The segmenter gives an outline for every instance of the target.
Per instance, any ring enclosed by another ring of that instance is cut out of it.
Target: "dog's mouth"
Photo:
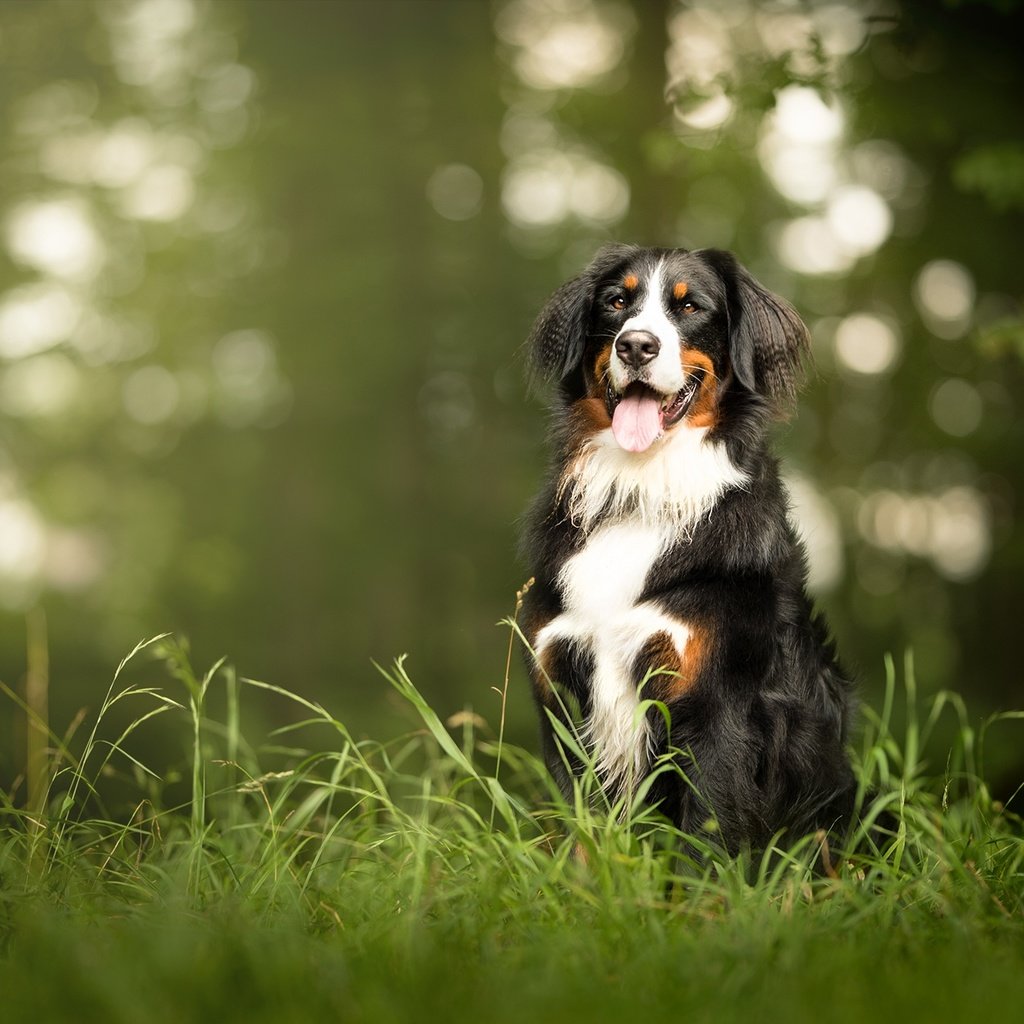
[[[659,437],[683,418],[698,393],[704,375],[703,370],[696,370],[689,374],[684,388],[674,393],[664,394],[640,382],[633,382],[620,392],[616,391],[609,380],[606,392],[606,402],[612,421],[612,430],[617,443],[627,451],[640,452],[647,450]]]

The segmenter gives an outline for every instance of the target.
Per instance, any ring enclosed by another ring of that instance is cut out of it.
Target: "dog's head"
[[[776,414],[783,415],[794,396],[801,360],[808,348],[807,329],[790,305],[762,287],[730,254],[719,250],[653,249],[614,244],[599,251],[589,267],[554,293],[535,323],[528,343],[534,376],[557,383],[568,405],[585,399],[595,419],[605,416],[619,445],[629,451],[642,452],[680,425],[715,428],[723,401],[730,389],[741,389],[760,397]]]

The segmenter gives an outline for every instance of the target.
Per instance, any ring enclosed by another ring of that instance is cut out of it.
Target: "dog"
[[[523,598],[523,625],[534,697],[540,713],[544,760],[568,800],[587,760],[611,801],[642,795],[689,836],[716,834],[729,851],[767,844],[782,830],[794,837],[819,829],[841,830],[851,817],[856,789],[845,747],[854,707],[853,685],[839,665],[827,626],[807,595],[805,554],[789,517],[787,495],[767,439],[770,423],[790,412],[809,343],[807,328],[789,304],[766,289],[728,252],[612,245],[602,248],[584,271],[556,291],[539,315],[526,342],[532,378],[554,392],[550,475],[527,515],[522,543],[534,582]]]

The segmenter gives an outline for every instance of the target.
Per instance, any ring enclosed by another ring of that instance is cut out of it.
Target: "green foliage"
[[[1024,210],[1024,145],[1018,142],[1008,142],[976,148],[968,152],[955,163],[953,174],[956,185],[965,191],[980,193],[996,211]]]
[[[1006,317],[990,325],[985,329],[979,332],[977,342],[979,348],[992,355],[1016,355],[1017,358],[1024,359],[1024,318],[1018,317]]]
[[[322,706],[274,685],[241,679],[221,664],[198,677],[182,647],[165,636],[135,650],[157,653],[175,681],[176,693],[127,682],[122,663],[79,755],[56,739],[46,811],[30,815],[5,798],[0,806],[0,981],[8,1019],[151,1020],[467,1019],[619,1019],[640,1014],[716,1020],[749,1019],[749,1012],[858,1021],[881,1002],[906,1018],[979,1014],[1024,996],[1024,839],[1019,818],[992,798],[983,779],[983,745],[993,724],[1024,719],[1024,712],[999,716],[974,729],[960,699],[947,692],[919,707],[909,659],[899,682],[892,662],[883,709],[869,715],[855,764],[867,799],[848,850],[831,847],[823,835],[792,838],[765,853],[729,858],[711,842],[699,841],[700,857],[683,853],[682,837],[647,807],[607,807],[586,778],[571,809],[561,802],[536,756],[498,740],[481,717],[468,711],[443,724],[398,661],[383,674],[420,725],[392,743],[358,739]],[[302,716],[254,748],[239,731],[239,695],[255,689],[275,695]],[[188,770],[159,779],[143,760],[149,732],[170,713],[190,739]],[[939,772],[928,762],[937,728],[952,718],[955,738]],[[128,728],[109,729],[108,718],[122,701],[140,707]],[[898,697],[907,703],[907,725],[894,735]],[[895,829],[871,829],[883,810],[891,813]],[[218,696],[226,696],[223,721],[207,715]]]

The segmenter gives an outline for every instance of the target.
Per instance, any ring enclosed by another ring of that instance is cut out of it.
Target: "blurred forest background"
[[[1018,2],[559,0],[313,2],[309,0],[4,0],[0,5],[0,680],[24,687],[28,636],[49,649],[50,715],[57,730],[101,698],[114,667],[138,640],[169,629],[189,638],[200,669],[225,653],[241,671],[319,700],[358,730],[385,736],[406,728],[372,662],[409,651],[411,675],[443,715],[469,705],[495,724],[508,632],[498,627],[524,577],[515,555],[516,521],[542,474],[544,414],[525,394],[519,348],[542,301],[606,239],[732,248],[763,282],[792,300],[812,327],[817,367],[794,421],[779,431],[795,505],[811,551],[813,586],[868,700],[879,696],[885,653],[914,649],[921,691],[960,690],[974,715],[1023,704],[1016,636],[1021,628],[1024,348],[1020,248],[1024,230],[1024,22]],[[14,778],[25,756],[15,707],[0,709],[0,782]],[[517,658],[509,707],[512,738],[533,744],[533,713]],[[994,753],[1009,781],[1024,759],[1010,743]]]

